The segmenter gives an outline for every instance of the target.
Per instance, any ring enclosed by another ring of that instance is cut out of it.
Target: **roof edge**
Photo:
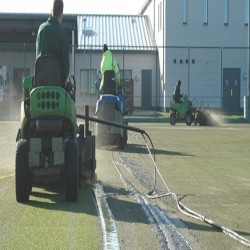
[[[151,4],[152,0],[146,0],[143,5],[141,9],[138,13],[140,15],[144,15],[145,12],[149,5]]]
[[[15,17],[13,18],[18,19],[23,19],[25,17],[32,17],[34,19],[40,19],[49,17],[52,14],[48,13],[18,13],[4,12],[0,12],[0,19],[7,19]],[[69,19],[77,19],[78,14],[63,14],[64,18]]]

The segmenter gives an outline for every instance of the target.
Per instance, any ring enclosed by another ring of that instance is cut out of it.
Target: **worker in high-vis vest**
[[[120,86],[120,75],[119,66],[116,60],[109,49],[108,48],[106,44],[104,44],[103,49],[103,55],[101,63],[101,68],[102,80],[100,86],[100,94],[109,94],[116,95],[118,90]]]

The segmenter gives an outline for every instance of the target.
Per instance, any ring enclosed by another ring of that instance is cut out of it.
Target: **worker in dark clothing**
[[[36,58],[43,55],[54,55],[62,62],[63,79],[64,83],[65,83],[69,74],[69,53],[68,40],[66,32],[62,29],[61,25],[63,17],[63,0],[54,0],[53,6],[52,13],[48,20],[39,27],[36,43]]]
[[[174,101],[180,103],[181,99],[183,96],[180,92],[181,81],[179,79],[178,81],[175,89],[174,96]]]

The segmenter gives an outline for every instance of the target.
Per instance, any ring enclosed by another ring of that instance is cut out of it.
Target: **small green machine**
[[[29,76],[24,78],[23,85],[24,97],[21,103],[21,126],[18,132],[16,140],[16,163],[15,161],[16,199],[19,202],[27,202],[32,190],[32,186],[41,183],[46,185],[51,182],[63,182],[65,189],[65,197],[66,201],[73,202],[77,202],[79,184],[82,178],[88,180],[94,177],[96,165],[95,154],[95,137],[88,131],[84,131],[84,124],[77,126],[77,119],[75,103],[75,91],[76,89],[74,76],[70,76],[69,82],[65,84],[62,79],[62,69],[60,61],[55,56],[40,56],[36,62],[34,76]]]
[[[195,117],[195,111],[192,105],[192,103],[185,94],[181,102],[176,102],[173,100],[171,100],[170,105],[170,123],[171,125],[175,125],[178,119],[179,120],[183,120],[185,121],[187,125],[191,125]]]
[[[171,125],[175,125],[177,121],[184,121],[189,127],[193,122],[196,126],[198,124],[201,126],[218,126],[218,124],[214,119],[210,113],[210,112],[201,107],[200,108],[196,108],[196,106],[192,103],[197,99],[195,99],[191,102],[185,94],[184,96],[180,102],[175,102],[173,97],[170,103],[170,123]]]

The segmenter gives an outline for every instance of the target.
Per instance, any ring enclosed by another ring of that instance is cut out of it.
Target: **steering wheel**
[[[70,75],[69,78],[68,87],[68,91],[72,98],[75,100],[76,88],[76,84],[74,75]]]

